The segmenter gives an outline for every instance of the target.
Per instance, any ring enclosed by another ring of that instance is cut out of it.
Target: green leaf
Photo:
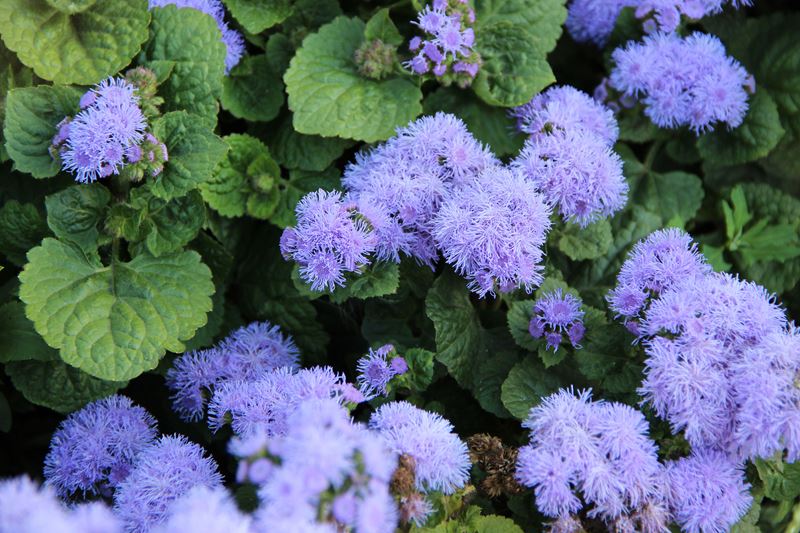
[[[315,191],[321,188],[329,191],[338,188],[340,185],[338,168],[331,167],[322,172],[312,172],[300,170],[290,170],[288,180],[282,179],[278,182],[278,187],[281,193],[279,203],[270,221],[279,227],[283,228],[296,225],[295,208],[298,201],[309,192]]]
[[[272,129],[273,135],[269,141],[270,149],[276,161],[282,166],[288,169],[298,169],[317,172],[325,170],[337,159],[341,156],[343,152],[354,144],[352,140],[344,139],[337,137],[322,137],[315,135],[303,135],[293,129],[291,116],[287,116],[276,128]]]
[[[244,28],[248,33],[257,34],[282,22],[291,15],[293,10],[291,0],[271,0],[266,2],[263,0],[225,0],[225,4],[228,8],[233,16]]]
[[[347,281],[345,287],[337,288],[330,296],[332,301],[336,303],[342,303],[350,298],[364,299],[394,294],[399,286],[399,265],[392,262],[379,262],[369,266],[364,272]]]
[[[228,149],[227,144],[210,130],[199,117],[181,111],[168,113],[156,121],[153,126],[154,135],[166,145],[170,160],[165,163],[163,171],[150,183],[152,193],[156,196],[167,200],[181,196],[203,184],[210,178],[215,167],[224,157]]]
[[[14,89],[8,93],[6,101],[6,117],[4,125],[4,135],[9,156],[14,160],[16,170],[31,174],[36,178],[45,178],[54,176],[59,172],[60,162],[53,159],[49,151],[53,137],[57,132],[56,126],[65,116],[74,115],[78,110],[78,103],[81,95],[80,91],[67,87],[38,86]]]
[[[767,225],[767,221],[763,219],[742,234],[739,249],[746,265],[752,264],[757,261],[777,261],[782,262],[800,256],[800,241],[798,237],[796,224]]]
[[[62,240],[72,242],[84,250],[96,250],[111,197],[111,194],[105,186],[95,182],[94,184],[75,185],[47,197],[45,201],[47,212],[47,223],[55,236]]]
[[[26,261],[26,254],[28,250],[36,246],[49,232],[46,224],[38,209],[33,204],[22,204],[15,200],[9,200],[0,209],[0,251],[13,263],[18,266],[22,266]]]
[[[0,33],[7,47],[17,53],[20,60],[32,68],[39,77],[60,84],[73,84],[88,85],[96,83],[127,66],[148,36],[147,28],[150,19],[147,0],[103,0],[85,11],[74,14],[60,12],[41,0],[4,0],[0,5]]]
[[[158,94],[166,99],[162,108],[163,112],[183,110],[199,115],[209,127],[216,124],[218,108],[217,99],[221,95],[226,47],[221,41],[221,33],[212,17],[194,9],[186,8],[179,9],[172,5],[153,9],[149,40],[144,47],[139,60],[144,67],[150,62],[163,61],[175,62],[172,73],[158,88]]]
[[[780,116],[776,103],[766,91],[758,91],[750,97],[748,112],[743,123],[732,131],[725,128],[719,128],[700,137],[697,143],[697,147],[703,159],[714,164],[723,165],[734,165],[756,160],[766,156],[783,138],[785,131],[781,125]]]
[[[284,86],[280,71],[274,70],[268,57],[263,55],[246,56],[236,65],[224,79],[221,100],[222,106],[237,118],[253,121],[270,121],[277,116],[284,102]]]
[[[566,11],[563,0],[477,0],[476,4],[475,49],[480,53],[483,63],[473,86],[477,95],[490,105],[509,107],[527,103],[533,96],[556,80],[546,59],[547,54],[554,48],[566,16]]]
[[[390,11],[387,7],[379,10],[370,18],[365,27],[364,32],[364,36],[365,40],[369,41],[377,39],[387,44],[399,46],[403,43],[403,38],[395,25],[392,21],[389,15]]]
[[[422,94],[416,83],[404,77],[391,77],[381,81],[364,78],[359,75],[352,56],[363,41],[364,23],[356,18],[339,17],[332,22],[323,26],[318,33],[308,36],[292,60],[284,78],[287,88],[289,107],[294,113],[293,123],[296,130],[304,134],[315,134],[327,137],[336,136],[371,142],[387,139],[393,135],[396,127],[405,125],[421,113]]]
[[[743,190],[741,186],[736,186],[731,191],[731,200],[734,229],[736,234],[741,232],[747,224],[753,218],[749,211],[746,198]]]
[[[36,332],[32,323],[25,315],[24,305],[20,302],[14,301],[0,306],[0,345],[0,362],[5,363],[13,361],[36,360],[43,361],[58,360],[58,353],[46,344]]]
[[[94,5],[97,0],[45,0],[50,6],[63,13],[72,14],[79,13],[85,11]]]
[[[127,262],[115,261],[105,267],[96,256],[87,256],[67,244],[49,238],[28,254],[29,262],[19,277],[21,282],[20,297],[26,304],[26,313],[46,342],[59,350],[64,361],[96,377],[116,381],[127,380],[156,367],[165,350],[180,352],[183,348],[181,341],[190,339],[206,321],[206,315],[211,309],[211,295],[214,290],[210,271],[195,252],[184,252],[155,258],[144,253]]]
[[[23,87],[28,87],[33,85],[33,71],[20,63],[15,54],[3,46],[1,39],[0,42],[0,123],[5,122],[6,95],[11,89]],[[5,141],[1,127],[0,130],[0,162],[7,160],[8,156],[5,149]]]
[[[523,530],[512,520],[506,517],[496,515],[480,516],[476,521],[475,533],[523,533]]]
[[[515,300],[510,304],[507,316],[508,328],[514,340],[520,347],[533,352],[537,351],[539,347],[539,341],[531,336],[529,329],[530,321],[533,315],[533,309],[536,301],[532,299]]]
[[[404,358],[408,366],[408,371],[395,379],[398,386],[407,388],[415,392],[423,392],[429,387],[433,380],[434,370],[434,360],[435,354],[430,351],[418,348],[413,348],[399,354]]]
[[[93,377],[60,361],[23,361],[6,364],[6,371],[16,389],[20,391],[25,398],[32,403],[50,408],[61,413],[68,413],[79,409],[90,402],[110,395],[127,385],[126,381],[121,382],[107,381]]]
[[[504,109],[491,107],[480,100],[472,93],[451,87],[443,87],[426,96],[423,103],[424,111],[428,115],[441,111],[455,114],[464,121],[469,131],[474,135],[476,139],[488,145],[496,155],[500,156],[516,154],[521,150],[525,138],[517,132],[513,121]]]
[[[715,246],[704,244],[701,247],[703,253],[708,262],[716,272],[726,272],[730,270],[732,265],[724,259],[724,247],[720,246]]]
[[[513,416],[519,419],[525,419],[532,407],[539,404],[542,398],[556,391],[561,385],[560,380],[553,374],[545,371],[544,365],[532,356],[528,356],[514,366],[503,383],[501,396],[503,404]]]
[[[567,255],[572,260],[594,259],[605,255],[613,241],[611,226],[607,219],[602,219],[583,228],[576,224],[568,223],[560,233],[557,243],[559,249]]]
[[[755,464],[760,478],[764,484],[765,496],[773,500],[778,501],[794,500],[800,493],[800,462],[792,463],[785,463],[780,459],[772,459],[768,460],[756,459]]]

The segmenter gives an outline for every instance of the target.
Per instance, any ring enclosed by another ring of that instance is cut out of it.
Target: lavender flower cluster
[[[225,12],[221,0],[149,0],[149,8],[163,7],[169,5],[174,5],[179,8],[189,8],[194,9],[211,16],[216,23],[221,33],[221,41],[226,47],[225,70],[226,75],[238,64],[245,52],[245,43],[243,35],[239,32],[231,28],[225,21]]]
[[[380,396],[387,396],[390,382],[395,377],[403,374],[408,371],[408,365],[403,357],[399,356],[392,345],[385,345],[375,350],[370,349],[368,354],[361,358],[357,363],[359,389],[365,400],[370,400]]]
[[[534,339],[544,337],[546,341],[546,348],[551,348],[556,352],[562,341],[565,332],[571,345],[575,348],[580,348],[580,343],[585,333],[585,327],[583,323],[584,312],[581,308],[583,302],[577,297],[568,293],[563,293],[560,288],[539,297],[534,304],[533,315],[529,324],[529,332]]]
[[[441,82],[447,85],[454,83],[463,88],[468,87],[476,76],[481,64],[480,54],[473,49],[475,35],[472,26],[475,22],[475,12],[469,4],[469,0],[433,0],[432,4],[426,6],[419,12],[417,20],[413,23],[426,33],[426,38],[414,37],[409,44],[409,48],[416,55],[405,63],[406,67],[412,70],[415,74],[424,75],[430,72]]]
[[[147,120],[140,107],[136,87],[123,78],[108,78],[84,94],[80,100],[81,111],[75,117],[65,117],[57,126],[58,130],[52,141],[51,153],[60,157],[63,170],[74,174],[76,182],[91,183],[99,179],[119,174],[124,167],[138,164],[147,168],[152,176],[158,176],[168,158],[166,146],[147,131]]]

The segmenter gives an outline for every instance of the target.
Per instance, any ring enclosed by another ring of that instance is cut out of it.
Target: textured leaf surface
[[[205,324],[211,305],[210,297],[214,290],[210,271],[195,252],[184,252],[157,258],[142,254],[127,262],[115,262],[105,267],[96,256],[88,257],[69,245],[54,239],[45,239],[42,244],[29,253],[29,262],[21,275],[20,297],[26,304],[26,314],[34,323],[36,329],[49,345],[60,350],[62,360],[99,378],[117,381],[127,380],[155,367],[167,349],[177,352],[184,348],[180,341],[190,339],[196,330]]]
[[[555,392],[561,385],[560,380],[551,373],[546,372],[545,368],[535,355],[530,355],[515,365],[511,370],[502,386],[502,400],[503,404],[513,416],[519,419],[526,419],[531,408],[539,403],[541,398]]]
[[[363,40],[364,23],[358,19],[339,17],[305,39],[292,61],[284,77],[289,98],[289,107],[294,113],[294,128],[302,134],[315,134],[328,137],[336,136],[372,142],[386,139],[393,135],[396,127],[406,124],[422,112],[421,102],[422,94],[415,82],[403,77],[393,77],[380,81],[363,78],[358,73],[352,56]]]
[[[397,290],[399,286],[399,268],[396,263],[386,262],[379,262],[368,267],[366,271],[348,282],[345,287],[337,288],[331,295],[332,301],[341,303],[350,298],[355,298],[364,299],[394,294]]]
[[[39,210],[33,204],[23,204],[11,199],[0,208],[0,252],[16,265],[21,266],[26,262],[26,256],[27,251],[37,245],[48,233],[48,228]]]
[[[292,14],[292,2],[289,0],[225,0],[225,4],[240,24],[250,33],[256,34],[284,21],[288,17]]]
[[[98,240],[111,198],[111,194],[105,186],[97,183],[88,185],[75,185],[47,197],[46,201],[48,225],[58,239],[71,242],[86,250],[95,250],[98,244]]]
[[[150,19],[147,0],[103,0],[82,12],[71,15],[57,10],[42,0],[4,0],[0,5],[0,33],[7,47],[17,53],[21,61],[32,68],[39,77],[61,84],[93,84],[125,67],[139,51],[148,34],[147,29]]]
[[[270,121],[276,117],[284,102],[284,85],[280,72],[275,71],[266,55],[245,56],[235,68],[224,78],[221,102],[224,108],[238,118],[254,121]]]
[[[566,224],[557,241],[558,248],[573,260],[579,260],[594,259],[603,256],[608,250],[613,242],[613,238],[610,224],[607,219],[602,219],[583,228],[575,224]]]
[[[352,140],[335,137],[322,137],[315,135],[303,135],[293,129],[291,117],[286,117],[275,130],[269,143],[270,149],[276,161],[286,168],[291,169],[298,169],[310,171],[322,171],[329,167],[345,150],[354,144]]]

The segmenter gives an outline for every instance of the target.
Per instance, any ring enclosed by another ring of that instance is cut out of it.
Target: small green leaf
[[[535,300],[531,299],[526,299],[522,300],[517,300],[511,303],[507,315],[508,328],[516,343],[524,349],[534,352],[538,350],[540,344],[539,340],[532,337],[529,331],[530,321],[533,315],[533,311]]]
[[[746,198],[743,190],[741,186],[735,186],[732,190],[730,195],[731,199],[734,227],[737,234],[741,232],[750,220],[752,220],[752,216],[749,211]]]
[[[350,298],[364,299],[394,294],[399,286],[399,268],[397,264],[392,262],[379,262],[369,266],[364,272],[348,280],[345,287],[337,288],[330,296],[332,301],[336,303],[342,303]]]
[[[227,144],[210,130],[199,117],[181,111],[168,113],[156,121],[153,127],[154,135],[167,146],[169,161],[164,164],[164,170],[151,182],[151,192],[156,196],[167,200],[181,196],[198,187],[211,178],[212,173],[217,164],[223,159],[228,149]]]
[[[408,371],[395,379],[398,387],[404,387],[416,392],[423,392],[429,387],[433,380],[434,370],[434,360],[435,354],[430,351],[418,348],[413,348],[399,354],[404,358],[408,366]]]
[[[23,204],[11,199],[0,208],[0,251],[13,263],[18,266],[22,266],[26,261],[26,254],[28,250],[36,246],[50,232],[39,210],[33,204]]]
[[[16,170],[31,174],[36,178],[46,178],[55,176],[59,172],[60,162],[53,159],[49,150],[54,136],[57,132],[57,124],[67,116],[74,115],[78,110],[78,103],[81,95],[80,91],[67,87],[44,86],[13,89],[9,92],[6,101],[6,118],[4,126],[4,135],[9,156],[14,160]]]
[[[308,193],[320,189],[330,190],[337,189],[340,185],[338,168],[331,167],[322,172],[312,172],[300,170],[290,170],[288,180],[282,179],[277,183],[281,194],[279,203],[270,221],[279,227],[284,228],[296,224],[295,207],[298,201]]]
[[[538,356],[543,363],[546,369],[548,369],[560,363],[565,358],[567,353],[566,349],[562,346],[560,350],[553,350],[545,346],[540,346],[538,350]]]
[[[225,0],[225,4],[231,12],[234,18],[244,27],[246,31],[253,34],[257,34],[282,22],[292,14],[293,10],[291,0],[272,0],[265,2],[262,0]]]
[[[720,246],[715,246],[704,244],[701,247],[703,254],[708,262],[716,272],[726,272],[731,269],[732,265],[724,259],[724,247]]]
[[[605,255],[613,242],[613,238],[610,223],[605,218],[582,228],[576,224],[568,223],[561,232],[557,242],[558,248],[573,260],[594,259]]]
[[[561,386],[561,382],[554,374],[546,372],[544,366],[533,356],[528,356],[514,366],[503,383],[501,396],[503,404],[513,416],[519,419],[524,419],[528,416],[530,409],[539,403],[542,398],[554,392]]]
[[[230,72],[223,80],[223,89],[221,97],[222,106],[237,118],[253,121],[269,121],[275,118],[283,105],[284,101],[284,87],[280,71],[275,71],[266,55],[245,56]]]
[[[405,125],[421,113],[422,94],[416,83],[404,77],[391,77],[380,81],[365,78],[359,75],[352,56],[363,41],[364,23],[356,18],[339,17],[314,34],[307,37],[293,59],[284,77],[287,88],[289,107],[294,113],[294,127],[299,133],[320,135],[327,137],[337,136],[370,142],[387,139],[393,135],[396,127]]]
[[[764,484],[765,496],[776,501],[794,500],[800,493],[800,462],[792,463],[784,463],[782,459],[772,459],[768,460],[760,459],[756,459],[755,464],[760,478]]]
[[[389,15],[390,11],[387,7],[379,10],[370,18],[365,27],[364,34],[365,40],[369,41],[377,39],[387,44],[399,46],[403,43],[403,38],[395,25],[392,21]]]
[[[127,380],[156,367],[166,350],[180,352],[183,348],[181,341],[190,339],[198,328],[206,324],[206,315],[212,308],[210,297],[214,290],[210,271],[195,252],[183,252],[158,258],[142,254],[127,262],[113,261],[108,267],[101,264],[97,256],[88,256],[67,244],[49,238],[28,254],[29,262],[20,275],[20,297],[26,304],[26,314],[33,322],[37,331],[50,346],[59,349],[62,360],[96,377],[114,381]]]
[[[221,95],[226,47],[221,41],[221,33],[212,17],[196,10],[169,5],[153,9],[149,40],[143,48],[139,61],[144,66],[156,61],[167,61],[174,62],[171,74],[158,88],[158,94],[164,98],[163,112],[182,110],[198,115],[211,127],[216,124],[218,109],[217,98]]]
[[[16,361],[32,360],[49,361],[58,359],[58,353],[46,344],[36,332],[32,323],[25,315],[24,305],[19,301],[5,303],[0,308],[0,362],[5,363]]]
[[[110,395],[127,385],[126,381],[121,382],[107,381],[93,377],[60,361],[23,361],[6,364],[6,371],[15,387],[31,403],[47,407],[61,413],[68,413],[79,409],[90,402]]]
[[[750,265],[758,261],[773,261],[784,262],[790,259],[800,256],[800,244],[796,224],[769,225],[767,220],[763,219],[742,234],[738,250],[744,261],[745,265]]]
[[[73,84],[88,85],[96,83],[127,66],[148,36],[147,28],[150,19],[147,0],[102,0],[84,11],[72,14],[59,11],[42,0],[4,0],[0,5],[0,33],[7,47],[17,53],[21,61],[32,68],[39,77],[60,84]],[[60,1],[62,7],[68,2]]]
[[[75,185],[47,197],[45,201],[47,210],[47,224],[58,239],[72,242],[84,250],[96,250],[111,196],[106,186],[96,183],[85,185]]]

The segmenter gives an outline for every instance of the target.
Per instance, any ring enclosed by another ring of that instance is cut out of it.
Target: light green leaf
[[[156,367],[166,350],[180,352],[183,348],[181,341],[190,339],[198,328],[206,324],[206,315],[211,309],[211,295],[214,290],[210,271],[195,252],[183,252],[158,258],[142,254],[127,262],[115,261],[105,267],[96,256],[87,256],[67,244],[49,238],[28,254],[29,262],[20,275],[20,297],[26,304],[26,313],[46,342],[59,350],[64,361],[96,377],[114,381],[127,380]]]
[[[35,360],[44,361],[58,360],[58,353],[46,344],[36,332],[32,323],[25,315],[24,305],[20,302],[15,301],[0,305],[0,362],[5,363],[13,361]]]
[[[71,14],[58,11],[42,0],[4,0],[0,5],[0,33],[7,47],[17,53],[20,60],[32,68],[39,77],[60,84],[73,84],[88,85],[96,83],[120,70],[130,63],[148,36],[147,28],[150,19],[147,0],[102,0],[81,13]]]
[[[310,171],[322,171],[329,167],[345,150],[354,144],[352,140],[344,139],[337,137],[322,137],[315,135],[303,135],[293,129],[291,116],[287,116],[277,127],[272,129],[273,135],[269,141],[270,149],[276,161],[286,168],[291,169],[298,169]]]
[[[331,167],[322,172],[311,172],[300,170],[290,170],[288,180],[282,179],[278,182],[278,187],[281,193],[280,201],[270,221],[279,227],[284,228],[296,224],[295,207],[298,201],[308,193],[320,189],[331,191],[340,187],[339,172],[335,167]]]
[[[22,266],[26,261],[26,254],[28,250],[36,246],[49,232],[46,224],[38,209],[33,204],[23,204],[11,199],[0,208],[0,251],[13,263],[18,266]]]
[[[280,71],[274,70],[267,56],[263,55],[245,56],[230,72],[223,80],[223,89],[221,97],[222,106],[237,118],[253,121],[269,121],[275,118],[283,105],[284,101],[284,86]]]
[[[782,262],[800,256],[800,244],[796,224],[769,225],[767,220],[763,219],[742,234],[738,250],[741,254],[745,264],[749,265],[759,261],[775,261]]]
[[[23,361],[6,364],[6,371],[15,387],[31,403],[47,407],[61,413],[68,413],[79,409],[90,402],[108,396],[127,385],[126,381],[121,382],[107,381],[93,377],[60,361]]]
[[[724,259],[724,247],[720,246],[715,246],[704,244],[701,247],[703,254],[708,262],[716,272],[728,272],[732,266],[732,265]]]
[[[676,217],[684,221],[692,220],[701,206],[704,195],[701,179],[695,175],[679,171],[662,174],[651,172],[641,178],[632,188],[630,195],[631,201],[660,216],[663,222],[666,223]]]
[[[156,196],[167,200],[181,196],[198,187],[211,178],[212,173],[217,164],[223,159],[228,149],[227,144],[220,138],[213,134],[200,118],[182,111],[168,113],[162,116],[153,126],[154,135],[167,146],[169,161],[165,163],[163,171],[151,182],[151,192]]]
[[[16,170],[31,174],[36,178],[45,178],[54,176],[59,172],[60,162],[53,159],[49,151],[53,137],[57,132],[57,124],[66,116],[75,114],[78,110],[78,103],[81,95],[80,91],[66,87],[38,86],[14,89],[8,93],[6,101],[6,118],[4,126],[4,135],[9,156],[14,160]]]
[[[496,515],[480,516],[476,521],[474,533],[523,533],[523,531],[512,519],[505,517]]]
[[[502,386],[501,395],[503,404],[513,416],[519,419],[525,419],[532,407],[539,404],[542,398],[556,391],[561,386],[561,382],[553,373],[547,372],[539,360],[531,355],[519,362],[512,368]]]
[[[47,224],[58,239],[72,242],[84,250],[93,251],[97,248],[102,228],[111,198],[111,194],[105,186],[95,182],[95,184],[75,185],[47,197],[45,201],[47,212]]]
[[[790,463],[786,463],[781,459],[772,459],[768,460],[756,459],[755,464],[760,478],[764,484],[765,496],[775,501],[794,500],[800,493],[800,462]]]
[[[435,354],[430,351],[418,348],[413,348],[400,353],[408,365],[408,371],[394,379],[399,387],[404,387],[416,392],[422,392],[426,390],[433,381],[434,369],[434,362]]]
[[[158,88],[158,94],[166,99],[162,112],[182,110],[199,115],[209,127],[216,124],[218,108],[217,99],[221,95],[226,47],[221,41],[221,33],[212,17],[194,9],[186,8],[179,9],[172,5],[161,8],[153,8],[152,13],[153,18],[150,28],[150,39],[145,45],[138,61],[145,67],[152,61],[173,61],[174,65],[171,75]]]
[[[392,262],[379,262],[369,266],[364,272],[349,279],[344,287],[339,287],[329,295],[334,303],[342,303],[350,298],[364,299],[394,294],[399,286],[399,268],[397,264]]]
[[[244,27],[246,31],[253,34],[257,34],[282,22],[291,15],[293,10],[291,0],[225,0],[225,4],[239,23]]]
[[[359,75],[352,56],[363,41],[364,23],[356,18],[339,17],[321,28],[318,33],[308,36],[292,60],[284,78],[287,88],[289,107],[294,113],[294,128],[302,134],[315,134],[327,137],[337,136],[372,142],[386,139],[393,135],[396,127],[405,125],[421,113],[422,94],[416,83],[404,77],[391,77],[381,81],[364,78]]]
[[[605,255],[613,242],[613,238],[610,223],[605,219],[601,219],[584,228],[569,222],[560,233],[557,242],[558,248],[573,260],[594,259]]]
[[[72,14],[79,13],[85,11],[94,5],[97,0],[45,0],[50,6],[63,13]]]
[[[697,147],[704,160],[717,165],[734,165],[756,160],[766,156],[783,138],[785,131],[781,125],[780,116],[775,102],[766,91],[758,91],[750,97],[748,112],[743,123],[732,131],[721,127],[700,137],[697,143]]]
[[[399,46],[403,43],[403,38],[395,25],[389,16],[390,12],[388,8],[384,8],[377,11],[369,20],[366,25],[364,32],[364,36],[365,40],[370,41],[377,39],[387,44]]]

